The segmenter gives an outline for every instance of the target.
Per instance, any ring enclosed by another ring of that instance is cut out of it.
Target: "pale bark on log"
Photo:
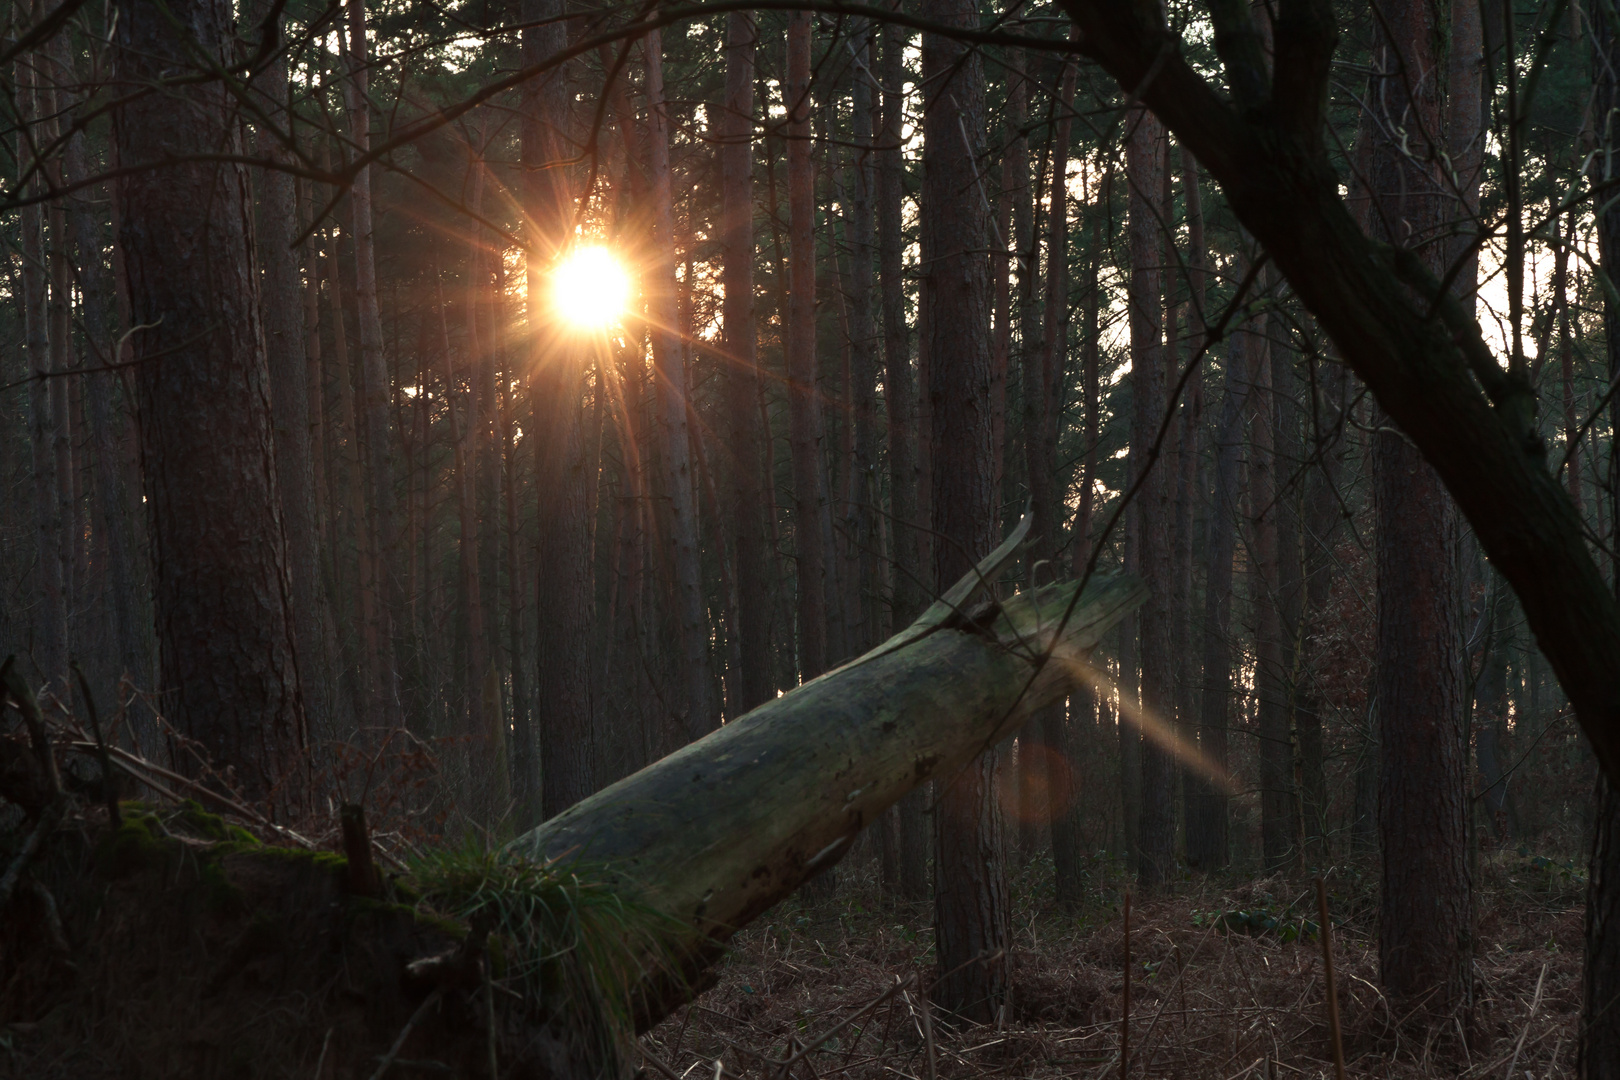
[[[1028,527],[1027,521],[907,630],[877,648],[616,783],[513,842],[512,850],[536,859],[570,859],[658,907],[690,930],[690,938],[672,948],[703,964],[731,934],[843,856],[860,831],[906,793],[934,777],[947,781],[1042,707],[1068,693],[1086,656],[1106,631],[1146,597],[1145,589],[1131,578],[1095,579],[1066,619],[1077,585],[1067,582],[1020,594],[1000,606],[969,607],[1014,554]],[[1050,649],[1050,662],[1031,662]]]

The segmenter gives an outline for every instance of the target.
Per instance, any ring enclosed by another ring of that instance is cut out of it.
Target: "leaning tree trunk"
[[[513,850],[537,859],[574,858],[670,915],[680,926],[667,946],[688,968],[671,984],[649,973],[638,1024],[649,1027],[688,996],[698,974],[734,932],[843,856],[864,827],[910,790],[935,777],[947,783],[1040,708],[1066,694],[1081,663],[1100,637],[1146,595],[1141,585],[1127,577],[1095,581],[1077,601],[1073,582],[1022,593],[1002,605],[973,602],[1009,560],[1028,530],[1029,519],[906,631],[870,652],[630,776],[513,842]]]

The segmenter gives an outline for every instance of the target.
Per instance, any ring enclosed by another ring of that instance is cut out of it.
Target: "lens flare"
[[[617,322],[625,314],[631,287],[629,274],[614,253],[604,247],[580,247],[560,262],[552,273],[552,305],[559,316],[580,330],[601,330]]]

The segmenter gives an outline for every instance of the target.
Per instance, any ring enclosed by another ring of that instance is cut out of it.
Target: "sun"
[[[617,322],[625,312],[630,293],[630,276],[615,254],[606,247],[578,247],[557,265],[552,273],[552,301],[557,314],[580,330],[601,330]]]

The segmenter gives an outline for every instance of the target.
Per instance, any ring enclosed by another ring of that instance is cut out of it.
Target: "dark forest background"
[[[1481,861],[1512,859],[1577,881],[1614,891],[1593,731],[1616,731],[1615,705],[1572,707],[1573,630],[1544,656],[1545,613],[1583,587],[1610,628],[1620,490],[1616,413],[1615,14],[1606,0],[1065,5],[950,0],[787,7],[265,0],[102,4],[5,4],[0,207],[0,648],[62,717],[98,710],[129,752],[318,834],[361,787],[406,844],[498,843],[886,640],[1030,514],[1030,538],[1001,590],[1122,570],[1146,581],[1149,601],[1099,648],[1070,696],[963,773],[910,796],[869,828],[847,865],[806,885],[808,899],[831,899],[867,866],[890,901],[933,901],[939,967],[947,971],[1007,940],[1008,876],[1056,910],[1077,910],[1127,878],[1150,896],[1202,882],[1355,870],[1377,879],[1382,987],[1438,1016],[1469,1006]],[[1422,313],[1472,395],[1507,421],[1559,505],[1526,503],[1466,441],[1437,452],[1461,392],[1437,377],[1394,386],[1322,297],[1343,294],[1375,331],[1380,302]],[[1341,202],[1361,247],[1307,249],[1333,232],[1299,210],[1280,166],[1236,138],[1298,114],[1325,206]],[[627,308],[606,325],[578,326],[552,299],[576,247],[613,251],[632,282]],[[961,1016],[992,1019],[1007,980],[1004,958],[942,983],[940,1000]],[[1576,580],[1510,538],[1557,534],[1593,576]],[[1205,127],[1173,67],[1221,98],[1234,127]],[[1588,944],[1620,988],[1620,953],[1595,898]],[[1389,289],[1373,298],[1348,250],[1387,261]]]

